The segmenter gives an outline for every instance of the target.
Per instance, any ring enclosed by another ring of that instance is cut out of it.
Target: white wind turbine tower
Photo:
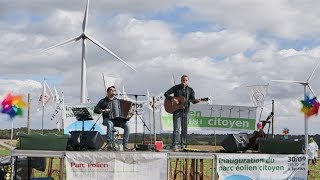
[[[87,1],[82,28],[83,32],[79,36],[65,41],[61,43],[55,45],[43,50],[42,52],[62,46],[63,46],[70,43],[76,42],[82,39],[82,56],[81,75],[81,97],[80,101],[81,103],[85,103],[87,102],[86,97],[86,87],[87,89],[86,82],[86,63],[85,59],[86,53],[86,40],[90,41],[99,47],[104,50],[123,63],[128,66],[135,71],[136,71],[133,67],[128,64],[122,59],[114,53],[99,42],[92,37],[88,35],[86,31],[87,27],[88,16],[89,2],[91,0],[87,0]]]
[[[309,83],[310,80],[313,76],[315,72],[318,67],[320,62],[319,62],[313,70],[309,77],[308,77],[306,81],[298,81],[282,80],[273,80],[271,81],[281,82],[290,83],[294,83],[302,85],[304,89],[304,100],[306,100],[306,96],[307,86],[309,89],[316,98],[316,95],[312,88],[311,87]],[[308,123],[306,115],[304,115],[305,134],[305,149],[307,149],[308,143]]]

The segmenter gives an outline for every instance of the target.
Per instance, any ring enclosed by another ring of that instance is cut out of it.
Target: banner
[[[134,179],[139,180],[162,179],[167,179],[167,153],[158,153],[146,152],[142,153],[138,152],[129,152],[125,153],[113,152],[66,152],[66,179],[92,180],[93,179],[110,179],[121,180]]]
[[[233,154],[217,153],[217,169],[218,175],[220,180],[234,180],[239,179],[252,180],[256,179],[265,180],[292,179],[307,179],[308,169],[308,161],[305,155],[301,154],[293,155],[287,155],[265,154],[250,154],[250,156],[247,154]]]
[[[203,130],[211,130],[215,129],[224,130],[245,130],[243,131],[251,130],[255,130],[256,118],[256,111],[257,107],[239,106],[218,105],[198,104],[191,104],[189,113],[188,132]],[[162,131],[172,131],[173,127],[172,114],[166,113],[163,107],[162,112],[161,120],[162,126]]]

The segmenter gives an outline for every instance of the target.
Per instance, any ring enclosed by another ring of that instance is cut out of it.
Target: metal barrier
[[[218,178],[217,177],[216,164],[216,155],[213,153],[206,153],[186,152],[172,152],[168,153],[168,174],[167,179],[172,180],[181,179],[185,180],[189,179],[193,180],[214,179]]]

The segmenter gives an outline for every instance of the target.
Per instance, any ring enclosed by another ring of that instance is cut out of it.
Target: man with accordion
[[[107,126],[108,150],[109,149],[114,149],[114,130],[113,132],[114,127],[120,127],[124,130],[123,141],[123,150],[128,150],[129,133],[129,121],[128,121],[131,117],[130,113],[129,112],[132,106],[134,105],[131,102],[122,100],[116,98],[116,90],[115,86],[111,86],[107,88],[107,96],[100,100],[96,106],[95,105],[94,113],[101,114],[102,112],[103,121],[103,125]]]

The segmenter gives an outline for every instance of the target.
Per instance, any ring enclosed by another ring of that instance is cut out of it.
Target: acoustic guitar
[[[195,100],[188,100],[187,102],[186,98],[182,96],[177,96],[179,97],[172,97],[172,98],[177,100],[179,102],[177,103],[176,103],[172,100],[168,98],[166,100],[165,98],[164,105],[165,111],[169,113],[172,113],[179,109],[184,109],[188,102],[192,102]],[[197,100],[201,101],[207,101],[210,99],[208,98],[201,98]]]

